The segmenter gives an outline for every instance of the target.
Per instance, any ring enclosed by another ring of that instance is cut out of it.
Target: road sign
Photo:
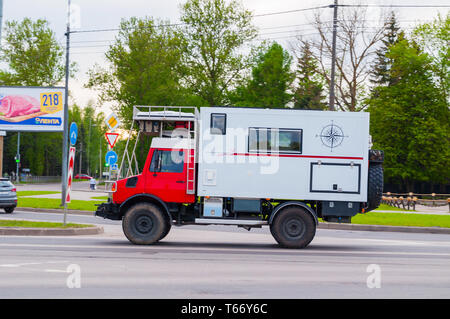
[[[116,163],[118,158],[118,156],[116,152],[112,151],[108,151],[105,156],[105,160],[107,164],[112,165]]]
[[[118,139],[119,135],[118,133],[107,132],[106,134],[105,132],[105,136],[111,148],[113,148]]]
[[[105,122],[108,127],[111,131],[113,131],[120,126],[121,123],[117,115],[113,112],[106,118]]]
[[[71,145],[75,145],[77,140],[78,133],[78,129],[76,123],[74,122],[72,122],[70,128],[69,136],[70,138]]]
[[[70,194],[71,190],[72,182],[73,172],[75,157],[75,147],[70,147],[69,152],[68,171],[67,183],[66,192],[66,198],[65,202],[70,204],[71,200]]]
[[[118,164],[116,163],[112,165],[111,166],[111,170],[113,171],[117,171],[118,169]]]

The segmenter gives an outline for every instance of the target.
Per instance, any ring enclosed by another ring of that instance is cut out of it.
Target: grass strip
[[[91,199],[92,199],[107,200],[108,198],[108,196],[94,196],[96,197],[91,197]]]
[[[60,193],[62,192],[54,191],[17,191],[17,195],[18,197],[29,196],[41,195],[56,194]]]
[[[393,213],[382,213],[370,212],[366,214],[358,214],[352,218],[352,223],[355,224],[383,225],[398,226],[430,227],[439,227],[450,228],[450,215],[415,214]]]
[[[93,225],[83,224],[79,224],[69,223],[64,226],[63,223],[47,222],[36,222],[32,221],[14,220],[0,220],[0,227],[13,227],[36,228],[80,228],[93,227]]]
[[[22,197],[18,202],[18,207],[38,208],[47,209],[62,209],[61,205],[61,199],[36,198],[32,198]],[[100,204],[105,201],[94,201],[88,200],[90,201],[78,200],[73,200],[67,204],[68,209],[71,210],[96,211],[98,207],[94,204]]]

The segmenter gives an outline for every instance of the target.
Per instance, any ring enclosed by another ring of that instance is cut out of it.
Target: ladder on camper
[[[197,153],[199,122],[199,113],[197,107],[171,106],[133,106],[133,121],[129,132],[128,137],[121,163],[118,169],[117,179],[139,174],[139,170],[138,163],[135,151],[141,134],[147,133],[155,136],[164,137],[168,131],[164,131],[165,125],[177,122],[187,122],[186,134],[182,138],[187,138],[188,146],[186,159],[187,163],[186,178],[186,194],[195,194]],[[134,133],[134,126],[137,125],[137,134],[135,142],[131,152],[129,152],[129,143]]]
[[[196,135],[197,137],[196,130],[199,125],[190,125],[194,123],[188,122],[188,144],[189,146],[187,152],[187,160],[186,193],[189,194],[195,194],[195,170],[196,160],[197,146]]]

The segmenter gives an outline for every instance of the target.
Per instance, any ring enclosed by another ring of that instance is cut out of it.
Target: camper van
[[[134,244],[151,244],[163,239],[169,232],[172,226],[194,225],[233,225],[250,230],[255,227],[268,226],[274,238],[281,246],[289,248],[304,248],[314,239],[319,218],[326,222],[350,223],[352,217],[359,213],[365,213],[378,207],[381,201],[383,181],[383,151],[370,150],[369,112],[348,112],[228,107],[186,107],[134,106],[133,121],[129,136],[136,132],[134,145],[128,141],[125,152],[122,157],[117,180],[111,181],[110,200],[97,208],[96,216],[122,221],[124,234]],[[142,136],[152,136],[151,145],[143,167],[139,167],[135,149]]]

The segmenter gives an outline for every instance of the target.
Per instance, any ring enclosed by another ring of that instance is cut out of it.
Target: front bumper
[[[120,213],[120,206],[116,204],[110,202],[99,204],[94,216],[104,217],[102,218],[113,220],[121,220],[122,218],[121,214]]]

